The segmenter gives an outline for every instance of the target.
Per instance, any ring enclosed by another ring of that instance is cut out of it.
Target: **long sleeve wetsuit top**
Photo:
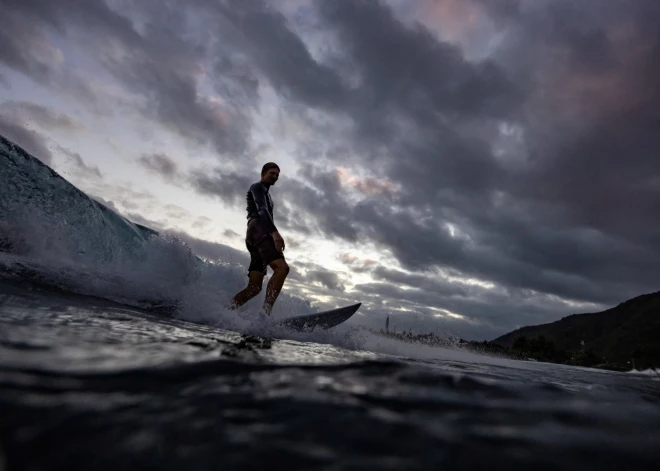
[[[257,182],[252,185],[247,193],[247,214],[248,223],[254,219],[259,219],[261,222],[265,231],[270,234],[273,232],[277,231],[273,217],[273,203],[268,191],[268,187],[261,182]]]

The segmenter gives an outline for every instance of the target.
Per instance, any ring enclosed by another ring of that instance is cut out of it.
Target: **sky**
[[[282,172],[272,191],[276,224],[287,243],[286,256],[292,269],[285,289],[323,308],[363,301],[361,322],[381,325],[389,313],[397,330],[450,332],[468,339],[490,339],[522,326],[551,322],[571,314],[604,310],[632,297],[660,290],[660,71],[660,3],[655,0],[344,0],[184,0],[59,0],[3,0],[0,36],[0,133],[45,162],[78,187],[134,222],[179,234],[205,258],[232,257],[244,264],[245,194],[265,162],[276,161]]]

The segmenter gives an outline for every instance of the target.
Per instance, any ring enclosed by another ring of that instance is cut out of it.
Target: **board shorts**
[[[268,265],[275,260],[284,259],[284,254],[276,249],[273,237],[264,230],[261,222],[257,219],[252,219],[248,224],[246,235],[246,246],[250,254],[251,259],[248,271],[248,277],[250,272],[257,271],[266,274]]]

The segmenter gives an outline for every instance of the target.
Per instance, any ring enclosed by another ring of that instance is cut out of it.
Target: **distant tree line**
[[[484,341],[480,342],[439,336],[433,333],[415,334],[409,331],[395,332],[380,329],[377,333],[384,336],[411,343],[418,343],[435,346],[457,346],[482,353],[522,360],[532,360],[578,366],[591,367],[622,371],[628,371],[633,368],[643,370],[660,366],[660,347],[645,345],[637,346],[632,354],[618,357],[606,356],[598,353],[592,348],[584,348],[572,351],[561,349],[551,340],[547,339],[542,335],[532,338],[520,336],[515,339],[511,347],[507,347],[494,342]]]
[[[605,359],[594,352],[593,349],[586,349],[572,352],[558,348],[553,341],[549,340],[542,336],[529,339],[525,336],[521,336],[516,338],[513,344],[510,348],[491,342],[486,341],[480,342],[466,342],[472,349],[481,351],[485,353],[495,353],[515,359],[526,360],[531,360],[579,366],[592,367],[598,366],[603,367],[609,366],[609,369],[619,369],[612,365],[608,365]]]
[[[553,341],[547,339],[543,336],[528,339],[524,336],[518,336],[510,348],[493,342],[483,341],[484,342],[461,341],[468,348],[486,353],[496,354],[522,360],[533,360],[579,366],[594,367],[614,370],[627,371],[634,367],[639,370],[652,368],[656,368],[660,363],[660,358],[648,348],[639,345],[629,357],[609,359],[590,348],[571,351],[558,348]]]

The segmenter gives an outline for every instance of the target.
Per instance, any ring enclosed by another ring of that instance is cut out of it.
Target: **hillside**
[[[582,351],[581,341],[584,341],[584,350],[592,352],[610,364],[625,365],[634,358],[637,366],[660,366],[660,291],[631,299],[603,312],[571,315],[553,323],[523,327],[502,336],[491,342],[504,347],[520,350],[521,345],[527,345],[530,340],[543,337],[543,341],[552,343],[556,349],[565,351],[569,354]]]

